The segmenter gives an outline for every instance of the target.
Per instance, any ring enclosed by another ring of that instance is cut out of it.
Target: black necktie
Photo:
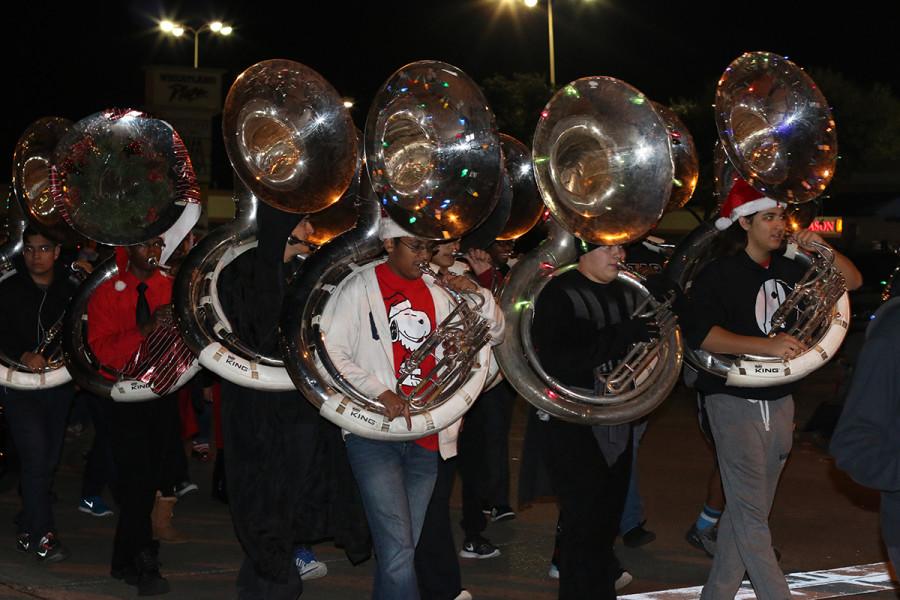
[[[145,292],[148,286],[145,282],[141,282],[137,285],[138,299],[136,309],[136,321],[138,328],[151,321],[151,313],[148,301],[145,295]]]

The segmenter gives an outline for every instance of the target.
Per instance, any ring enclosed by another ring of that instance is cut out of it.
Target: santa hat
[[[411,233],[404,229],[386,214],[383,211],[382,214],[379,226],[379,239],[383,240],[401,237],[416,237]]]
[[[741,178],[737,178],[720,209],[720,216],[715,222],[716,228],[720,231],[727,229],[741,217],[746,217],[760,211],[779,206],[787,206],[783,203],[768,197],[751,186]]]

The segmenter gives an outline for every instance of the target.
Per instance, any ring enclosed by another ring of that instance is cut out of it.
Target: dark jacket
[[[49,287],[44,289],[35,284],[26,269],[21,257],[15,259],[16,272],[0,283],[0,349],[8,357],[18,361],[25,351],[34,351],[43,339],[45,334],[64,313],[68,305],[69,299],[75,291],[76,284],[70,280],[66,269],[57,260],[53,282]],[[51,346],[45,354],[47,356],[52,353],[55,346]],[[61,337],[57,335],[56,344]]]
[[[882,532],[886,545],[900,548],[900,434],[900,319],[900,301],[895,304],[877,315],[860,355],[843,412],[831,440],[830,451],[835,458],[836,466],[847,473],[858,483],[882,492],[881,514]]]

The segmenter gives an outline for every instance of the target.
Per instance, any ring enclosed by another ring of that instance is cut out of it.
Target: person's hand
[[[409,404],[392,391],[388,390],[379,395],[377,399],[381,402],[384,407],[386,416],[391,420],[395,419],[401,415],[405,417],[407,427],[411,432],[411,417]]]
[[[679,286],[671,279],[666,274],[658,273],[649,276],[644,280],[643,284],[647,289],[658,301],[662,302],[667,300],[671,294],[680,292]]]
[[[782,332],[768,339],[769,340],[767,355],[789,359],[794,358],[806,350],[806,345],[793,336]]]
[[[460,293],[473,293],[477,292],[479,286],[468,277],[463,275],[456,275],[448,274],[443,280],[444,283],[453,290]]]
[[[74,261],[74,265],[80,270],[84,271],[84,273],[88,274],[92,273],[93,266],[89,261],[82,259]]]
[[[153,313],[150,321],[139,327],[140,333],[145,337],[157,328],[160,327],[170,326],[174,324],[173,309],[171,304],[157,306]]]
[[[818,234],[806,229],[795,232],[794,236],[799,246],[806,250],[814,250],[813,243],[816,243],[828,246],[827,245],[819,234]]]
[[[476,276],[480,275],[493,267],[492,260],[489,253],[483,250],[472,248],[465,255],[465,259],[472,269]]]
[[[660,337],[660,332],[658,324],[651,317],[635,317],[622,322],[620,326],[629,343],[647,342]]]
[[[38,371],[46,368],[48,365],[46,358],[42,355],[30,352],[24,352],[19,361],[33,371]]]

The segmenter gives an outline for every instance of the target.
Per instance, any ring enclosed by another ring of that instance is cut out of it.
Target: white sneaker
[[[473,600],[473,597],[471,593],[466,590],[461,590],[461,592],[453,599],[456,600]]]
[[[615,590],[618,591],[624,588],[630,584],[633,580],[633,576],[626,570],[622,570],[619,575],[615,582]]]
[[[559,579],[559,570],[556,564],[551,563],[548,573],[549,577],[553,579]]]
[[[311,548],[303,546],[295,548],[294,559],[297,570],[301,580],[305,581],[320,578],[326,576],[328,571],[325,563],[317,560]]]

